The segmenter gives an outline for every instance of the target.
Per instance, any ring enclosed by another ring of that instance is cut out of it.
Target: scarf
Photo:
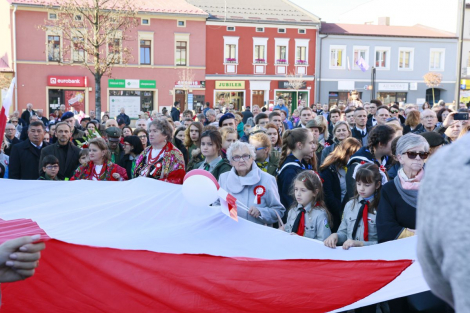
[[[293,233],[297,233],[299,236],[303,236],[305,231],[305,215],[306,211],[304,207],[300,207],[302,208],[299,208],[299,212],[295,220],[293,225],[292,230]],[[317,202],[315,203],[315,207],[319,206],[320,204],[321,203]]]
[[[267,171],[268,162],[256,162],[257,166],[264,172],[268,172]]]
[[[357,218],[353,228],[352,237],[353,241],[356,236],[356,235],[360,220],[364,221],[363,222],[364,228],[364,233],[363,235],[364,241],[368,241],[368,207],[370,203],[370,202],[364,199],[360,201],[362,205],[358,212]]]
[[[413,179],[408,179],[402,168],[400,169],[397,176],[394,179],[394,183],[400,195],[405,202],[412,207],[417,208],[417,202],[418,194],[419,182],[423,176],[423,170],[420,171],[417,176]],[[402,179],[404,184],[402,186]],[[409,188],[413,186],[413,189]]]

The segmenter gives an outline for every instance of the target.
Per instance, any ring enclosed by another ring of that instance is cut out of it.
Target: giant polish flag
[[[237,222],[214,207],[191,207],[182,195],[182,187],[145,178],[122,182],[75,181],[71,182],[0,180],[0,242],[13,237],[41,233],[47,244],[35,275],[25,281],[2,284],[2,312],[224,312],[264,312],[268,311],[301,312],[316,312],[343,311],[428,290],[416,258],[416,237],[363,248],[352,248],[348,251],[327,248],[320,242],[252,223],[240,218]]]

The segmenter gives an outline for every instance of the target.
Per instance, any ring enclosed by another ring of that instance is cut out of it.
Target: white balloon
[[[200,175],[195,175],[188,178],[184,181],[182,191],[185,198],[188,202],[195,206],[207,206],[213,203],[218,199],[217,188],[213,181],[207,177]]]

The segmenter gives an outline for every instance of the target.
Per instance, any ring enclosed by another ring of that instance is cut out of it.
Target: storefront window
[[[54,89],[49,89],[49,105],[48,103],[49,114],[53,114],[55,110],[58,110],[61,104],[65,104],[67,112],[72,106],[75,113],[85,112],[85,92],[82,90],[76,90]]]
[[[240,111],[241,111],[243,106],[244,106],[244,91],[219,91],[217,92],[216,93],[216,103],[220,106],[227,106],[231,104],[232,104],[235,110]]]
[[[276,99],[283,98],[285,102],[285,105],[289,107],[290,112],[293,112],[293,110],[297,109],[298,105],[301,104],[305,105],[305,106],[309,105],[308,95],[308,91],[290,91],[285,90],[287,91],[276,91]]]
[[[407,93],[405,92],[378,92],[377,95],[377,99],[378,99],[385,105],[387,105],[396,102],[401,102],[406,103]]]
[[[150,115],[154,108],[154,91],[123,90],[109,90],[110,108],[110,114],[114,117],[122,106],[126,109],[126,114],[133,118],[137,118],[140,111],[145,112],[149,112]]]

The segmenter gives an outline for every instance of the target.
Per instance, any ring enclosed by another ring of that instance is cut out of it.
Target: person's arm
[[[337,199],[334,194],[333,177],[331,176],[336,174],[331,172],[329,169],[324,169],[320,174],[320,176],[323,180],[323,186],[325,203],[332,214],[340,218],[342,213],[341,208],[342,207],[341,203],[341,199]]]
[[[351,164],[347,167],[346,180],[347,191],[345,196],[348,202],[352,197],[353,197],[356,189],[356,182],[354,178],[353,177],[354,169],[358,164],[357,162]]]
[[[316,221],[316,234],[315,239],[322,241],[323,241],[331,235],[331,229],[328,222],[328,217],[325,211],[321,210],[321,214],[318,215]]]
[[[262,219],[268,224],[273,224],[278,222],[278,218],[275,212],[276,211],[281,219],[282,219],[286,211],[280,200],[280,197],[277,189],[276,182],[274,177],[270,176],[265,186],[266,190],[266,194],[262,197],[266,197],[265,207],[257,207],[261,214]]]
[[[12,148],[10,156],[9,173],[9,178],[12,179],[21,179],[21,163],[20,156],[17,145],[13,145]]]
[[[391,200],[389,195],[385,188],[382,188],[381,192],[380,201],[377,210],[377,216],[376,220],[378,237],[378,242],[380,243],[393,240],[396,240],[405,229],[405,228],[400,225],[396,219],[396,214],[394,204]],[[393,180],[387,184],[394,184]]]

